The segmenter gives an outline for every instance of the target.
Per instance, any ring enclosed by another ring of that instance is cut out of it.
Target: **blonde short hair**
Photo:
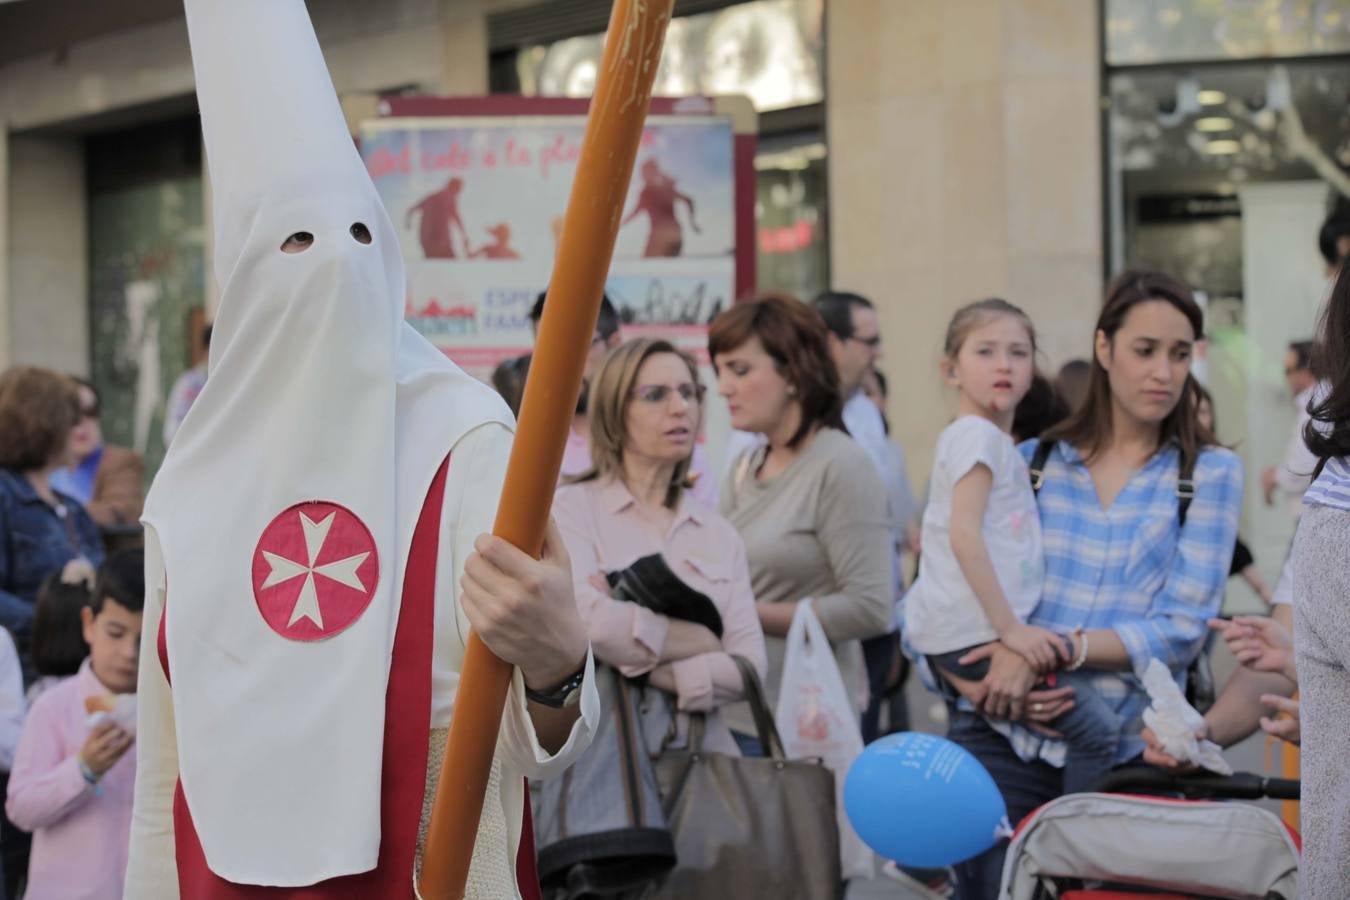
[[[601,362],[590,386],[589,400],[591,469],[573,480],[577,482],[621,477],[624,448],[628,442],[626,413],[630,404],[640,368],[651,357],[666,353],[680,357],[688,367],[691,379],[696,385],[700,381],[694,359],[667,340],[640,338],[631,340],[608,352]],[[669,508],[676,508],[682,492],[687,486],[691,458],[687,457],[676,464],[664,503]],[[696,433],[702,422],[701,406],[694,429]]]

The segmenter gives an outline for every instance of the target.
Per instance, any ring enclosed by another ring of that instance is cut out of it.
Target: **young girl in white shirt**
[[[1021,309],[1003,300],[988,299],[965,306],[956,313],[948,328],[943,366],[946,379],[959,393],[958,417],[939,436],[922,531],[923,556],[917,581],[905,600],[905,636],[911,647],[927,656],[937,678],[981,681],[988,672],[988,663],[962,664],[962,658],[979,646],[998,640],[1021,655],[1043,676],[1055,672],[1057,686],[1065,685],[1064,674],[1082,666],[1080,640],[1026,623],[1040,598],[1044,576],[1039,516],[1028,468],[1009,435],[1016,407],[1031,385],[1034,370],[1035,334],[1031,321]],[[1120,728],[1118,718],[1082,679],[1073,679],[1076,705],[1050,724],[1068,743],[1065,773],[1065,792],[1085,791],[1112,766]]]

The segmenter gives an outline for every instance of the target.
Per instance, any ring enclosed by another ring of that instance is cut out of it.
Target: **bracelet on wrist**
[[[1078,646],[1077,651],[1072,661],[1065,667],[1065,671],[1072,672],[1081,669],[1086,664],[1089,648],[1089,642],[1087,633],[1081,628],[1077,628],[1072,634],[1078,638]]]
[[[81,774],[87,785],[94,790],[95,795],[101,795],[102,791],[100,782],[102,777],[95,773],[82,757],[77,756],[76,761]]]

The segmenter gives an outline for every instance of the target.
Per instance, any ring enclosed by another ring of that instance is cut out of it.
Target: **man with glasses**
[[[854,439],[866,449],[883,478],[886,470],[886,435],[880,412],[861,390],[864,379],[881,356],[881,339],[877,314],[871,301],[855,293],[831,291],[818,295],[813,304],[822,317],[829,331],[828,346],[839,374],[841,395],[844,401],[843,417],[845,425]]]
[[[881,339],[877,314],[872,302],[856,293],[832,291],[818,296],[812,304],[823,318],[828,330],[828,347],[839,374],[841,394],[844,400],[843,421],[849,433],[868,453],[884,483],[889,483],[889,461],[888,438],[880,410],[862,389],[864,381],[874,370],[875,363],[881,358]],[[879,736],[881,702],[888,691],[895,688],[889,681],[898,674],[893,664],[899,656],[898,630],[865,640],[862,644],[869,682],[869,701],[861,721],[864,742],[869,742]],[[905,523],[893,520],[897,510],[891,510],[893,541],[893,583],[898,598],[900,591],[900,547],[905,538]]]

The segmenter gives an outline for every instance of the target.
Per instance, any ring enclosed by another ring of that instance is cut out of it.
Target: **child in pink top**
[[[21,736],[9,782],[6,811],[14,824],[33,833],[26,900],[120,900],[126,866],[135,775],[135,754],[128,752],[134,740],[134,696],[137,680],[144,585],[142,553],[138,548],[110,556],[100,571],[91,606],[81,612],[90,653],[77,674],[44,692],[34,703]]]

